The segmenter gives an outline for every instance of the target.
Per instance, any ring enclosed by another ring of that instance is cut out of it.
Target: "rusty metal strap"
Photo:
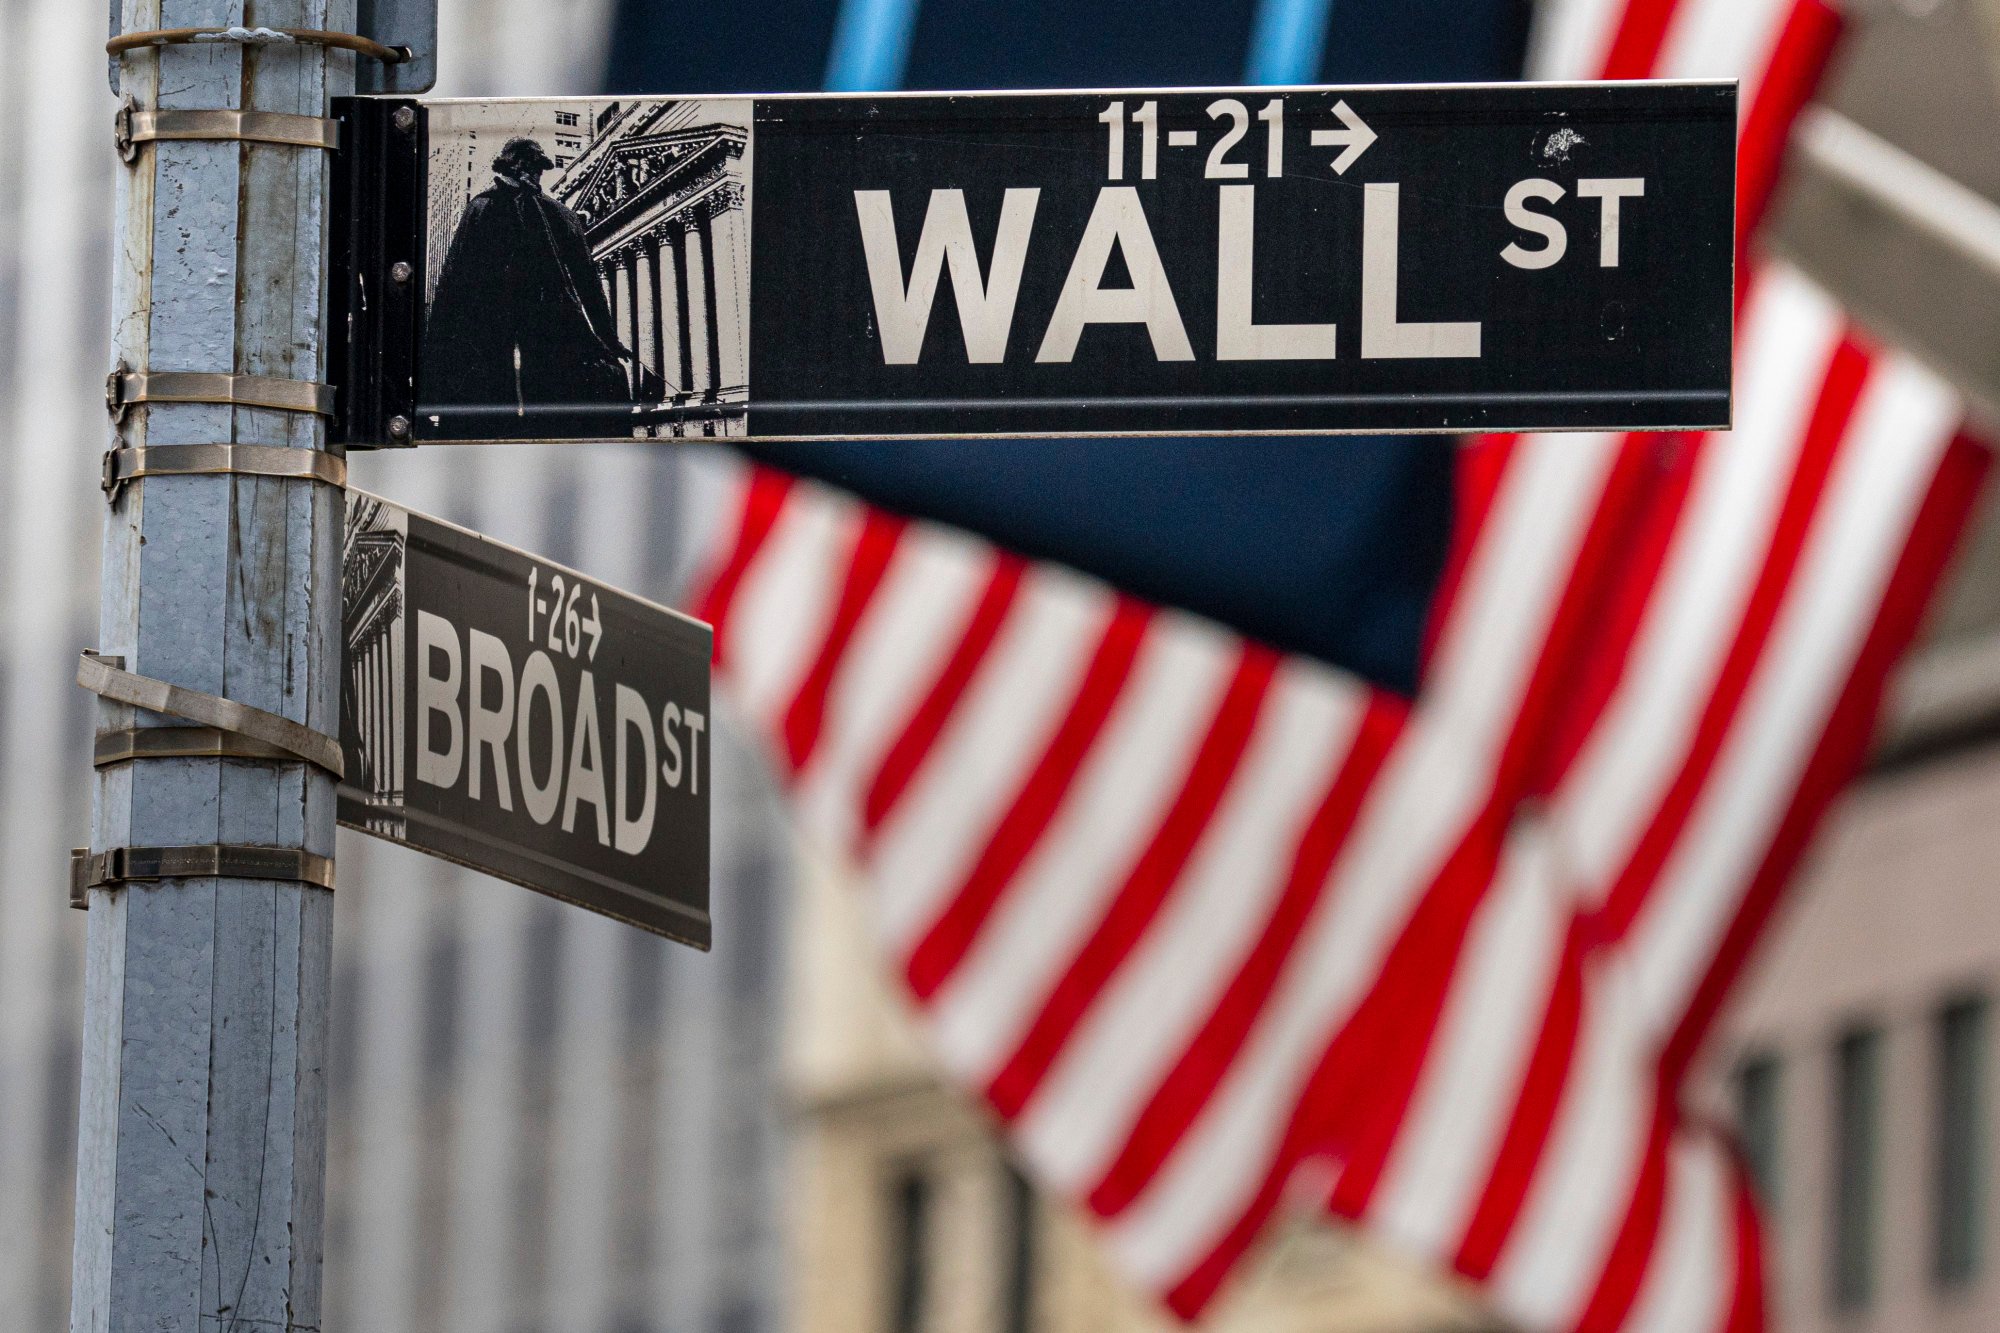
[[[73,907],[87,907],[87,890],[94,888],[115,888],[129,882],[184,878],[221,878],[271,880],[303,883],[330,890],[334,887],[334,862],[331,858],[294,848],[239,844],[206,844],[179,846],[124,846],[93,854],[86,848],[72,850],[69,898]]]
[[[115,500],[125,483],[145,476],[234,474],[318,481],[336,487],[345,487],[347,472],[344,456],[329,452],[273,446],[226,444],[202,444],[113,449],[104,454],[100,486]]]
[[[219,404],[331,416],[335,410],[335,392],[332,386],[316,382],[241,374],[175,371],[136,371],[121,369],[108,376],[106,389],[107,405],[115,418],[121,418],[128,407],[142,403],[192,403]]]
[[[281,757],[310,763],[340,778],[345,771],[339,740],[275,713],[199,691],[185,688],[123,670],[123,660],[85,652],[80,661],[77,679],[80,686],[111,701],[178,718],[270,746],[282,752]]]
[[[210,109],[184,110],[153,110],[137,108],[129,98],[115,116],[116,139],[122,159],[135,162],[142,143],[164,141],[248,142],[334,151],[340,145],[340,124],[337,120],[287,113]]]

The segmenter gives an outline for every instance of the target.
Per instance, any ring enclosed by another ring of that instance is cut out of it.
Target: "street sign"
[[[1736,86],[1718,82],[831,96],[453,101],[354,100],[343,107],[350,145],[338,197],[344,434],[350,444],[708,436],[760,438],[1713,428],[1730,424]]]
[[[362,492],[350,490],[344,541],[341,824],[455,861],[703,949],[709,947],[709,628],[697,621],[604,585],[571,570]]]

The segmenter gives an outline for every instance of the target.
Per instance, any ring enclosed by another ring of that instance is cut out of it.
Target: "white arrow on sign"
[[[1338,130],[1328,129],[1311,130],[1310,141],[1314,147],[1344,147],[1344,151],[1333,162],[1333,168],[1337,174],[1344,174],[1367,150],[1377,139],[1376,133],[1342,100],[1336,103],[1333,110],[1346,128]]]
[[[580,620],[580,628],[588,634],[590,639],[589,660],[594,660],[602,633],[601,617],[597,593],[592,591],[591,615],[588,620]]]

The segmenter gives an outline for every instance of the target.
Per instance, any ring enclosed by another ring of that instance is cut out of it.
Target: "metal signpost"
[[[399,54],[352,34],[335,0],[265,0],[247,29],[241,0],[125,0],[112,46],[121,90],[119,199],[100,649],[82,675],[103,697],[91,848],[77,860],[71,891],[89,905],[71,1329],[319,1328],[325,1152],[325,1055],[331,954],[343,460],[328,448],[324,260],[327,248],[332,96],[350,91],[354,62]]]
[[[351,447],[448,441],[729,436],[753,439],[1721,427],[1730,421],[1735,85],[1630,83],[1012,94],[357,102],[342,108],[353,141],[338,211],[357,225],[337,254],[350,396],[339,429]]]
[[[705,625],[530,554],[360,492],[348,493],[342,607],[346,665],[342,684],[340,822],[472,867],[701,948],[708,948],[709,753],[708,736],[710,633]]]
[[[581,574],[346,487],[341,448],[477,440],[876,437],[1726,426],[1730,411],[1734,85],[1660,84],[416,103],[436,60],[432,0],[360,0],[360,35],[342,30],[339,0],[264,0],[248,28],[241,0],[121,0],[110,42],[124,160],[101,644],[78,675],[102,700],[92,844],[75,857],[71,900],[90,911],[72,1329],[318,1328],[335,819],[705,949],[708,945],[709,629]]]

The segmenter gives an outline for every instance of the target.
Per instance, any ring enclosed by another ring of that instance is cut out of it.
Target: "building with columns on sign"
[[[612,102],[597,113],[589,147],[554,179],[550,192],[581,219],[623,343],[636,354],[634,396],[641,403],[673,404],[742,402],[746,391],[749,240],[745,157],[749,139],[746,102]]]

